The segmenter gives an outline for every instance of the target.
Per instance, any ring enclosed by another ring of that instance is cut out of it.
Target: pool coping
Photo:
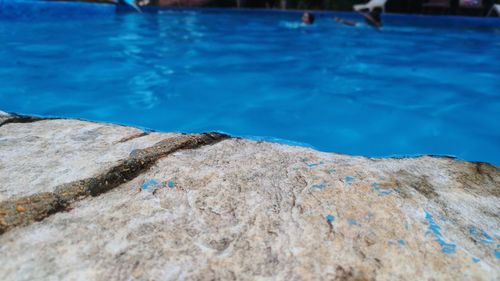
[[[125,127],[135,128],[143,131],[147,133],[164,133],[187,134],[218,134],[233,139],[242,139],[257,142],[273,143],[281,145],[296,147],[300,147],[313,150],[320,153],[330,153],[352,157],[360,157],[373,160],[394,159],[411,159],[425,157],[448,159],[475,164],[482,164],[489,165],[500,168],[500,166],[489,162],[478,160],[472,160],[462,159],[454,155],[448,154],[432,154],[428,153],[416,154],[411,154],[407,155],[403,154],[397,154],[385,156],[373,156],[349,154],[337,151],[324,151],[306,143],[302,143],[291,140],[262,136],[244,136],[231,134],[223,131],[203,132],[187,132],[175,131],[167,132],[149,128],[121,123],[117,123],[102,121],[98,121],[82,118],[47,116],[42,116],[34,114],[22,114],[0,110],[0,118],[4,114],[3,119],[0,119],[0,128],[5,125],[12,123],[29,123],[47,120],[75,120],[92,123],[101,124],[106,124]]]

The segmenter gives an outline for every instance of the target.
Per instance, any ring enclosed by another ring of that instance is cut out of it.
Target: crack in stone
[[[71,203],[81,200],[89,196],[97,196],[133,179],[151,167],[159,159],[180,150],[195,149],[207,145],[211,145],[223,140],[230,138],[230,136],[217,133],[203,133],[205,134],[183,135],[161,141],[150,147],[136,151],[133,155],[126,159],[119,161],[118,164],[99,175],[86,179],[60,185],[55,188],[53,192],[45,192],[27,196],[20,198],[0,202],[0,235],[15,227],[28,225],[36,221],[40,221],[53,214],[63,211],[69,210]]]
[[[12,113],[4,113],[0,110],[0,127],[7,124],[12,123],[30,123],[45,120],[52,119],[56,119],[54,118],[46,118],[31,116],[14,114]]]
[[[116,142],[115,143],[115,144],[128,142],[129,141],[149,135],[149,133],[147,132],[140,132],[124,138]]]

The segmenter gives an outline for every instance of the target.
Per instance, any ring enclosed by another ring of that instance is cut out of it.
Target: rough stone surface
[[[0,111],[0,126],[2,126],[8,123],[29,123],[44,120],[43,118],[33,116],[21,115]]]
[[[0,111],[0,126],[6,121],[11,118],[10,115],[11,114],[5,113],[7,112]]]
[[[119,160],[127,158],[133,150],[147,148],[162,140],[174,137],[178,134],[151,133],[146,135],[142,130],[136,128],[74,120],[44,120],[32,123],[7,123],[0,128],[0,201],[17,197],[30,195],[40,192],[50,192],[58,185],[95,176],[114,165]]]
[[[269,280],[500,280],[500,168],[484,163],[470,163],[447,158],[424,157],[400,159],[374,159],[319,152],[305,148],[235,139],[230,139],[193,149],[181,150],[163,157],[139,176],[105,193],[74,202],[70,211],[56,213],[39,222],[9,230],[0,236],[0,280],[216,280],[220,279]],[[47,121],[33,123],[32,132],[43,131]],[[53,171],[40,169],[32,173],[48,179]],[[4,125],[0,130],[2,138],[16,138],[12,133],[6,134]],[[11,171],[0,166],[0,179]],[[75,137],[79,132],[69,130],[62,133]],[[15,152],[17,143],[11,142],[7,145]],[[59,161],[66,161],[64,154],[59,154]],[[87,158],[91,165],[98,158]],[[93,149],[74,147],[75,151]],[[70,126],[72,120],[60,120]],[[16,162],[8,162],[16,168]]]
[[[215,133],[204,133],[206,134],[180,135],[167,139],[161,141],[151,147],[138,150],[134,150],[128,158],[117,162],[113,167],[104,170],[98,175],[86,179],[73,181],[68,183],[62,184],[54,188],[54,192],[44,192],[18,198],[13,198],[6,200],[0,202],[0,235],[15,227],[28,225],[36,221],[40,221],[54,213],[65,211],[71,208],[71,204],[90,196],[97,196],[119,186],[124,183],[133,179],[148,169],[159,159],[179,150],[186,149],[194,149],[204,145],[210,145],[229,137],[226,135]]]

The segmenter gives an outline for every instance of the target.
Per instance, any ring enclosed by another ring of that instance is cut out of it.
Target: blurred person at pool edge
[[[381,18],[382,10],[381,8],[376,8],[371,11],[372,12],[366,13],[359,12],[365,18],[365,22],[371,26],[378,28],[379,28],[382,26],[382,22]]]
[[[314,23],[315,19],[315,16],[310,12],[306,11],[302,16],[302,18],[301,18],[303,23],[306,24],[310,25]]]
[[[371,12],[367,13],[359,12],[365,19],[365,22],[369,25],[376,28],[380,28],[382,25],[381,15],[382,11],[380,8],[376,8],[371,11]],[[335,17],[334,19],[336,22],[351,26],[357,26],[358,24],[357,22]]]

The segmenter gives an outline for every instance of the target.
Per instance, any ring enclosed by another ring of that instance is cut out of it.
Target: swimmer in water
[[[301,19],[303,23],[309,25],[313,24],[315,20],[315,16],[310,12],[307,11],[303,14]]]

